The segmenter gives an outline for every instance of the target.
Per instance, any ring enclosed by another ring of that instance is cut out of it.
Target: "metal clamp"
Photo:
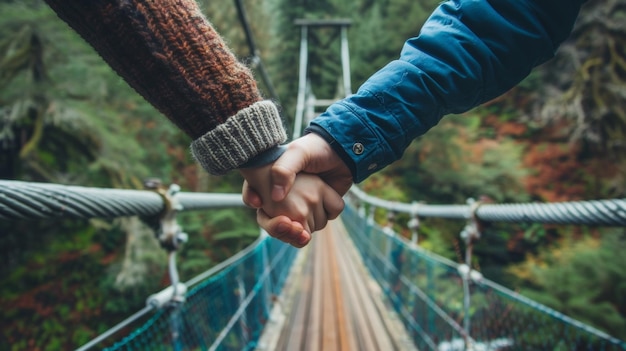
[[[180,282],[176,262],[176,250],[182,246],[182,244],[188,241],[188,234],[184,232],[178,223],[176,217],[177,211],[182,210],[182,206],[177,200],[176,195],[180,190],[180,186],[173,184],[166,188],[158,179],[151,179],[145,183],[145,187],[155,190],[162,197],[164,204],[164,208],[159,217],[159,223],[155,229],[155,234],[162,248],[168,252],[168,268],[171,286],[160,293],[153,295],[148,299],[147,304],[156,307],[164,306],[168,302],[175,305],[185,301],[186,286]]]
[[[159,180],[151,179],[144,184],[147,188],[155,190],[162,198],[164,203],[164,209],[159,217],[159,224],[155,229],[155,234],[161,246],[169,252],[175,251],[184,243],[188,241],[188,234],[183,232],[177,221],[176,216],[177,212],[183,209],[182,205],[177,201],[176,194],[180,191],[180,187],[176,184],[172,184],[167,188],[161,184]]]
[[[480,239],[481,235],[481,228],[482,226],[476,215],[476,212],[482,203],[480,201],[476,201],[472,198],[468,198],[467,202],[469,206],[469,211],[468,220],[466,225],[460,233],[460,237],[464,240],[466,244],[470,245],[472,243],[476,240]]]
[[[387,212],[386,219],[387,217],[387,222],[383,228],[383,233],[390,236],[395,236],[395,233],[393,228],[395,223],[396,215],[395,211],[389,210]]]
[[[415,202],[412,203],[411,214],[411,219],[407,222],[407,226],[410,231],[411,231],[411,242],[414,246],[418,244],[418,237],[419,233],[418,231],[420,226],[420,222],[418,214],[418,207],[422,204]]]

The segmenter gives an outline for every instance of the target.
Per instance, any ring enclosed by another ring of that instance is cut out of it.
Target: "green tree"
[[[175,128],[163,121],[154,122],[159,115],[115,74],[89,46],[63,23],[51,10],[39,2],[1,4],[4,15],[0,21],[2,60],[0,64],[0,108],[3,118],[0,127],[0,145],[7,150],[0,159],[2,163],[2,177],[64,183],[135,187],[140,186],[139,178],[168,175],[164,173],[150,174],[143,158],[165,153],[165,145],[156,142],[151,148],[141,148],[136,138],[125,136],[123,130],[153,129],[156,138],[176,135]]]
[[[521,202],[529,199],[524,191],[523,180],[526,173],[522,166],[522,145],[506,137],[495,137],[480,129],[481,117],[478,113],[445,118],[437,128],[432,129],[429,133],[415,140],[405,152],[402,158],[391,165],[383,171],[401,184],[410,198],[430,203],[451,204],[465,203],[467,199],[482,196],[498,202]]]
[[[626,238],[623,230],[615,229],[603,231],[601,238],[593,237],[567,236],[556,245],[545,249],[536,255],[530,255],[525,263],[511,267],[510,272],[519,278],[522,288],[521,293],[562,313],[603,330],[616,337],[626,340],[626,273],[623,269],[626,259],[621,253],[626,249]]]
[[[603,169],[597,174],[587,171],[590,183],[596,182],[589,192],[592,197],[618,197],[626,195],[626,163],[624,159],[626,147],[626,104],[623,93],[626,82],[626,39],[623,23],[626,16],[626,1],[622,0],[590,1],[584,5],[570,38],[560,47],[555,58],[537,69],[531,83],[511,92],[507,101],[529,101],[525,105],[517,106],[522,112],[517,119],[533,126],[537,130],[551,130],[551,138],[564,136],[570,144],[580,145],[575,156],[580,162],[595,162],[594,168]]]
[[[399,57],[403,44],[407,39],[417,36],[424,22],[439,2],[430,0],[412,1],[368,0],[361,3],[355,11],[357,15],[353,15],[354,24],[350,34],[353,74],[353,83],[359,86],[370,76],[389,62]]]
[[[188,149],[190,140],[115,74],[97,54],[40,0],[19,2],[0,1],[0,142],[0,178],[105,187],[140,188],[145,177],[158,177],[166,184],[176,181],[186,190],[221,191],[240,191],[241,179],[235,172],[225,177],[211,178],[192,161]],[[118,221],[40,220],[0,222],[0,286],[0,326],[0,344],[12,350],[37,349],[74,349],[144,306],[147,296],[167,284],[167,267],[162,250],[156,246],[153,234],[134,217]],[[181,218],[181,224],[192,238],[186,246],[197,260],[187,273],[210,268],[214,261],[222,261],[226,252],[232,253],[251,240],[246,232],[240,240],[216,244],[210,239],[213,232],[231,230],[226,226],[212,226],[192,215]],[[254,212],[242,210],[233,227],[254,228]],[[216,27],[241,29],[239,25],[227,27],[222,23]]]

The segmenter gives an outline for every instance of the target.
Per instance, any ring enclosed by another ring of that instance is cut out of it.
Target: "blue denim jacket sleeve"
[[[569,36],[583,0],[450,0],[439,5],[423,26],[418,36],[406,41],[399,58],[391,62],[368,79],[355,94],[332,105],[322,114],[312,121],[306,132],[315,132],[327,139],[351,169],[355,182],[360,182],[373,173],[400,158],[413,139],[423,134],[438,123],[445,114],[464,112],[504,93],[525,78],[534,67],[552,58],[559,45]]]

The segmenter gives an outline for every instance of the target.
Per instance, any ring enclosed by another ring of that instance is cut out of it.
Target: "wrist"
[[[281,118],[275,105],[269,101],[260,101],[240,111],[234,116],[230,117],[226,121],[192,142],[191,147],[192,154],[198,163],[212,175],[222,175],[233,169],[242,167],[259,155],[285,142],[287,138]]]
[[[286,146],[282,145],[276,145],[254,157],[239,167],[239,168],[243,169],[248,168],[255,168],[267,165],[277,160],[286,150]]]
[[[337,162],[342,164],[346,171],[350,173],[354,179],[356,172],[356,166],[354,161],[346,152],[342,147],[341,144],[336,141],[334,137],[330,134],[323,128],[315,124],[311,124],[310,126],[305,129],[304,134],[305,133],[304,137],[307,137],[309,135],[314,135],[319,137],[325,141],[328,145],[330,150],[329,151],[333,153],[337,156],[338,161]]]

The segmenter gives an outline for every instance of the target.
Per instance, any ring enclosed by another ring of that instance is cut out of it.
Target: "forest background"
[[[504,95],[460,116],[449,116],[426,135],[414,141],[403,158],[360,185],[371,194],[392,201],[461,204],[471,197],[493,202],[568,201],[626,197],[626,0],[590,0],[585,6],[570,39],[559,49],[556,58],[536,69],[525,81]],[[235,171],[223,177],[210,177],[192,161],[188,148],[190,140],[125,84],[78,35],[71,31],[43,2],[37,0],[0,2],[0,178],[88,186],[141,189],[145,178],[160,178],[165,184],[178,183],[184,191],[240,193],[241,179]],[[0,344],[11,350],[71,349],[81,345],[144,306],[145,297],[167,285],[166,258],[149,229],[136,217],[113,220],[61,220],[0,222]],[[623,228],[601,228],[528,224],[491,224],[477,245],[475,265],[490,279],[517,290],[538,301],[622,339],[626,337],[626,233]],[[415,35],[438,1],[428,0],[315,0],[244,0],[244,4],[264,67],[269,71],[287,126],[293,125],[298,78],[299,28],[292,23],[297,18],[348,18],[353,22],[349,30],[352,84],[356,88],[370,75],[398,55],[404,41]],[[226,209],[181,215],[180,222],[191,237],[180,253],[181,278],[190,278],[241,249],[259,235],[252,210]],[[310,83],[319,99],[338,96],[339,58],[335,31],[318,29],[310,38]],[[201,7],[241,60],[254,67],[234,2],[199,1]],[[458,236],[463,224],[430,219],[420,225],[420,246],[460,262],[461,243]],[[266,96],[270,96],[267,85],[259,84]]]

